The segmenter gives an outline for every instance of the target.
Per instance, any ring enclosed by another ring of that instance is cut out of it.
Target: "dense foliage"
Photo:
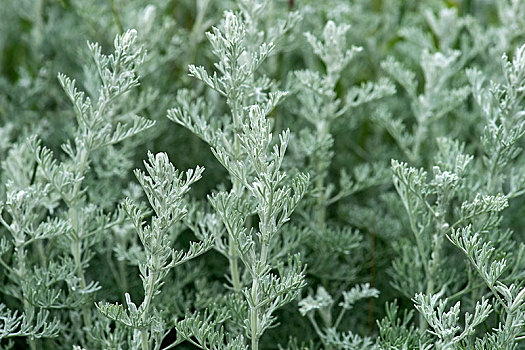
[[[0,0],[0,299],[0,348],[5,349],[240,349],[507,349],[525,349],[525,154],[525,2],[520,0],[218,0],[90,0]]]

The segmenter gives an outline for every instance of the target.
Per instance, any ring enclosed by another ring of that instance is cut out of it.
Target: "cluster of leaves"
[[[410,1],[326,0],[154,1],[0,0],[6,14],[0,23],[0,347],[8,349],[277,349],[525,349],[525,256],[523,207],[525,190],[525,2],[517,0]]]

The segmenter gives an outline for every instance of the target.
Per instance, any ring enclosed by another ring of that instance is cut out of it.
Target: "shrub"
[[[525,130],[525,2],[512,0],[480,1],[310,1],[255,0],[227,1],[11,1],[3,0],[0,39],[0,347],[8,349],[174,349],[524,349],[525,295],[525,258],[524,231],[525,157],[522,152]]]

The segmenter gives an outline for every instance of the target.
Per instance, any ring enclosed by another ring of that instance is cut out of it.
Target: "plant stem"
[[[250,309],[251,336],[251,342],[252,350],[258,350],[259,345],[258,326],[259,326],[258,321],[258,281],[255,277],[252,282],[252,299],[255,305],[251,306]]]
[[[432,278],[429,266],[425,252],[423,243],[421,239],[421,232],[418,231],[416,226],[415,219],[413,215],[412,207],[410,199],[407,198],[407,207],[406,207],[409,219],[410,225],[416,240],[417,249],[423,263],[424,270],[426,275],[427,287],[427,295],[433,288],[433,284],[431,280]],[[425,318],[421,312],[419,315],[419,327],[420,331],[424,331],[427,329],[428,325]]]
[[[147,282],[145,292],[144,299],[141,306],[142,311],[141,318],[142,322],[146,322],[149,310],[154,293],[155,289],[155,283],[157,280],[158,272],[150,267],[149,266],[148,271]],[[141,336],[142,350],[150,350],[149,341],[149,335],[147,329],[141,329]],[[154,255],[153,258],[152,266],[156,268],[160,265],[159,258]]]
[[[342,320],[345,313],[346,313],[346,309],[342,307],[339,313],[333,326],[335,328],[337,328]]]
[[[417,160],[420,159],[419,156],[421,144],[423,141],[424,134],[426,130],[427,127],[425,122],[421,121],[417,117],[417,123],[416,130],[414,138],[414,143],[413,148],[411,152],[411,161],[416,164],[417,164]]]
[[[312,313],[308,313],[308,317],[314,329],[325,348],[326,348],[330,347],[326,344],[324,335],[320,328],[319,327]]]
[[[85,289],[87,285],[85,278],[85,275],[83,270],[82,263],[81,259],[82,253],[81,241],[79,239],[75,239],[71,244],[72,253],[78,278],[80,279],[80,284],[82,289]],[[88,310],[87,306],[82,306],[82,311],[84,324],[89,330],[92,325],[91,315]]]
[[[123,27],[121,22],[120,17],[115,4],[115,0],[110,0],[112,14],[114,18],[119,34],[122,34],[123,32]]]
[[[231,98],[228,98],[227,102],[231,109],[234,129],[233,157],[236,161],[240,157],[241,149],[239,135],[241,127],[242,119],[239,111],[241,102],[237,96],[237,94]],[[229,243],[228,256],[232,283],[234,292],[240,292],[242,287],[240,280],[238,261],[234,238],[229,236],[228,243]],[[238,196],[241,195],[243,187],[239,180],[234,175],[230,174],[233,192]],[[235,63],[232,61],[232,72],[231,70],[232,77],[235,72]]]
[[[147,350],[149,349],[148,334],[147,330],[143,329],[141,331],[141,344],[142,350]]]
[[[156,273],[150,270],[148,276],[147,287],[145,291],[145,297],[143,301],[144,306],[143,311],[141,318],[143,322],[145,322],[148,314],[152,299],[154,290],[154,285],[156,278]],[[149,340],[148,342],[149,335],[146,329],[141,331],[142,350],[149,350]]]
[[[126,265],[125,261],[121,260],[123,261],[118,261],[118,271],[120,283],[120,287],[122,291],[127,291],[128,289],[128,280],[126,270]]]
[[[241,283],[238,262],[238,258],[236,250],[236,245],[235,241],[233,237],[229,236],[228,241],[229,246],[228,249],[228,255],[230,270],[233,289],[236,292],[240,292],[242,287]],[[238,179],[232,176],[233,189],[236,195],[240,195],[242,187]],[[237,136],[236,140],[237,142]]]
[[[78,181],[73,188],[68,212],[74,236],[71,242],[71,252],[74,260],[77,276],[80,280],[81,289],[85,289],[87,285],[82,264],[82,240],[83,236],[81,226],[79,220],[79,213],[80,199],[79,197],[82,181]],[[79,175],[83,175],[87,166],[90,150],[85,146],[80,152],[80,157],[78,161],[79,166],[78,171]],[[82,310],[84,326],[91,330],[92,324],[91,315],[87,306],[83,306]]]
[[[320,234],[324,228],[326,219],[326,214],[327,200],[325,192],[325,187],[326,169],[323,169],[323,161],[318,159],[316,167],[317,177],[315,188],[315,191],[318,195],[316,206],[316,212],[315,214],[318,233]],[[326,120],[322,120],[317,124],[317,128],[319,135],[320,139],[324,139],[328,135],[329,129],[329,125]]]
[[[491,159],[492,160],[488,176],[487,185],[488,193],[493,193],[495,192],[493,180],[497,172],[497,166],[499,162],[500,155],[501,155],[500,149],[499,147],[496,153],[496,156]]]
[[[26,258],[26,254],[25,251],[21,245],[17,245],[15,249],[18,263],[17,270],[17,274],[21,282],[26,276],[26,266],[25,262]],[[27,297],[24,292],[24,288],[21,288],[22,297],[23,301],[24,309],[24,313],[27,317],[28,314],[34,314],[34,309],[27,299]],[[28,339],[30,348],[32,350],[36,350],[36,344],[33,338],[29,337]]]
[[[24,311],[27,316],[29,310],[33,309],[25,297],[23,302],[24,306]],[[36,345],[35,339],[34,339],[31,337],[28,338],[30,349],[33,350],[37,350]]]
[[[117,264],[118,272],[118,279],[120,283],[120,287],[121,291],[125,292],[128,291],[128,278],[126,269],[126,265],[127,265],[125,260],[118,260]],[[117,236],[118,241],[119,240],[122,247],[125,247],[127,242],[126,243],[126,238],[123,236]],[[112,257],[110,256],[107,258],[109,259]]]
[[[238,265],[238,260],[235,251],[235,245],[234,241],[232,237],[229,237],[229,250],[228,254],[231,277],[234,292],[240,292],[241,290],[241,286]]]

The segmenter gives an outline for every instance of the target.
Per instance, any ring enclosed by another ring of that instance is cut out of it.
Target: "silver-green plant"
[[[229,259],[232,287],[235,292],[243,292],[247,315],[240,315],[240,323],[251,343],[253,349],[258,349],[260,336],[274,323],[273,312],[293,300],[304,284],[301,264],[298,256],[288,259],[288,266],[277,258],[286,255],[287,247],[278,245],[281,228],[289,219],[308,186],[308,176],[300,174],[290,183],[285,182],[286,175],[280,170],[289,140],[289,130],[280,134],[278,144],[272,146],[273,142],[271,124],[267,117],[285,94],[279,91],[267,93],[253,85],[258,81],[255,77],[256,69],[274,48],[273,44],[263,43],[254,49],[247,41],[246,30],[241,18],[229,11],[225,16],[223,32],[216,28],[208,36],[219,62],[216,66],[222,76],[208,74],[205,68],[190,66],[190,74],[194,76],[225,97],[232,117],[223,119],[222,125],[208,125],[206,120],[198,113],[204,110],[204,103],[199,100],[195,106],[181,98],[182,106],[169,111],[168,117],[189,129],[209,144],[214,154],[230,175],[233,188],[229,192],[219,191],[208,198],[224,227],[222,235],[227,239],[217,237],[216,249]],[[257,213],[258,229],[246,227],[249,217]],[[244,264],[244,275],[248,278],[241,278],[238,259]],[[245,104],[253,98],[257,104],[249,106]],[[279,274],[272,273],[271,268],[278,268]]]
[[[142,281],[145,296],[139,306],[132,301],[130,295],[126,293],[126,307],[118,304],[98,303],[97,307],[103,315],[131,329],[133,334],[131,344],[140,344],[140,350],[158,349],[169,329],[161,315],[161,311],[154,307],[153,300],[161,291],[161,287],[165,284],[164,279],[171,269],[204,253],[212,247],[213,241],[211,237],[202,242],[191,243],[187,251],[175,250],[171,247],[169,231],[173,225],[182,219],[187,211],[184,204],[184,195],[190,190],[190,186],[201,178],[204,169],[200,167],[188,170],[184,174],[173,167],[165,153],[154,155],[150,153],[145,164],[147,174],[137,169],[135,174],[146,194],[149,202],[155,214],[152,218],[150,225],[145,224],[144,219],[145,213],[129,198],[123,203],[123,208],[133,223],[144,249],[143,258],[139,263],[140,277]]]
[[[227,12],[225,16],[222,33],[218,28],[214,28],[208,35],[214,54],[219,60],[216,66],[221,76],[216,73],[210,75],[203,67],[189,66],[190,74],[204,83],[225,98],[231,115],[220,118],[220,122],[208,121],[213,110],[209,105],[199,98],[195,103],[191,102],[189,94],[184,91],[178,94],[179,106],[168,111],[168,118],[184,126],[194,133],[216,150],[220,148],[220,152],[229,157],[233,161],[240,161],[245,155],[241,145],[240,136],[243,126],[247,119],[247,102],[251,99],[260,103],[266,115],[273,110],[285,94],[279,91],[267,93],[253,86],[256,82],[255,74],[258,67],[271,53],[274,48],[274,43],[263,43],[254,49],[248,46],[246,39],[246,30],[244,24],[238,16],[231,12]],[[238,292],[242,290],[242,286],[238,262],[239,258],[232,237],[229,236],[226,251],[218,247],[220,252],[226,255],[229,260],[231,281],[234,290]],[[235,193],[240,197],[245,190],[241,178],[230,173],[231,182]],[[251,168],[246,168],[243,172],[249,172]],[[254,95],[258,90],[260,95]]]
[[[524,349],[525,294],[524,193],[525,1],[516,0],[408,0],[404,1],[334,0],[178,0],[91,0],[0,0],[2,16],[0,23],[0,345],[1,349],[150,350],[187,349],[241,350],[394,349]]]
[[[522,333],[520,323],[523,318],[521,273],[507,268],[508,260],[521,267],[523,244],[515,245],[511,242],[512,232],[503,228],[500,215],[509,205],[509,199],[522,192],[520,169],[510,176],[497,173],[506,166],[520,162],[520,150],[515,146],[522,134],[523,120],[519,111],[522,100],[520,89],[524,69],[523,46],[516,51],[512,61],[503,56],[503,68],[504,84],[492,83],[491,90],[485,90],[478,70],[469,70],[468,75],[472,85],[474,96],[486,118],[486,125],[479,146],[486,156],[473,164],[474,157],[463,153],[464,146],[447,139],[438,140],[439,152],[436,156],[434,170],[434,179],[428,183],[426,172],[422,169],[409,168],[406,164],[392,161],[394,184],[408,215],[408,222],[414,236],[415,249],[403,248],[408,258],[398,260],[394,266],[398,277],[404,276],[397,283],[398,289],[416,293],[413,300],[420,315],[420,328],[425,329],[429,324],[431,333],[436,336],[435,346],[440,349],[481,348],[492,348],[513,349]],[[460,300],[446,312],[446,300],[439,300],[460,279],[464,279],[467,286],[453,294],[454,298],[461,298],[467,292],[475,303],[473,314],[466,313],[464,324],[459,325]],[[450,242],[464,254],[469,262],[468,275],[450,269],[445,248]],[[499,319],[491,332],[476,338],[476,327],[485,322],[493,310],[498,310]],[[490,302],[485,295],[484,289],[489,291]],[[512,131],[506,124],[512,123]],[[485,174],[481,179],[477,174]]]

